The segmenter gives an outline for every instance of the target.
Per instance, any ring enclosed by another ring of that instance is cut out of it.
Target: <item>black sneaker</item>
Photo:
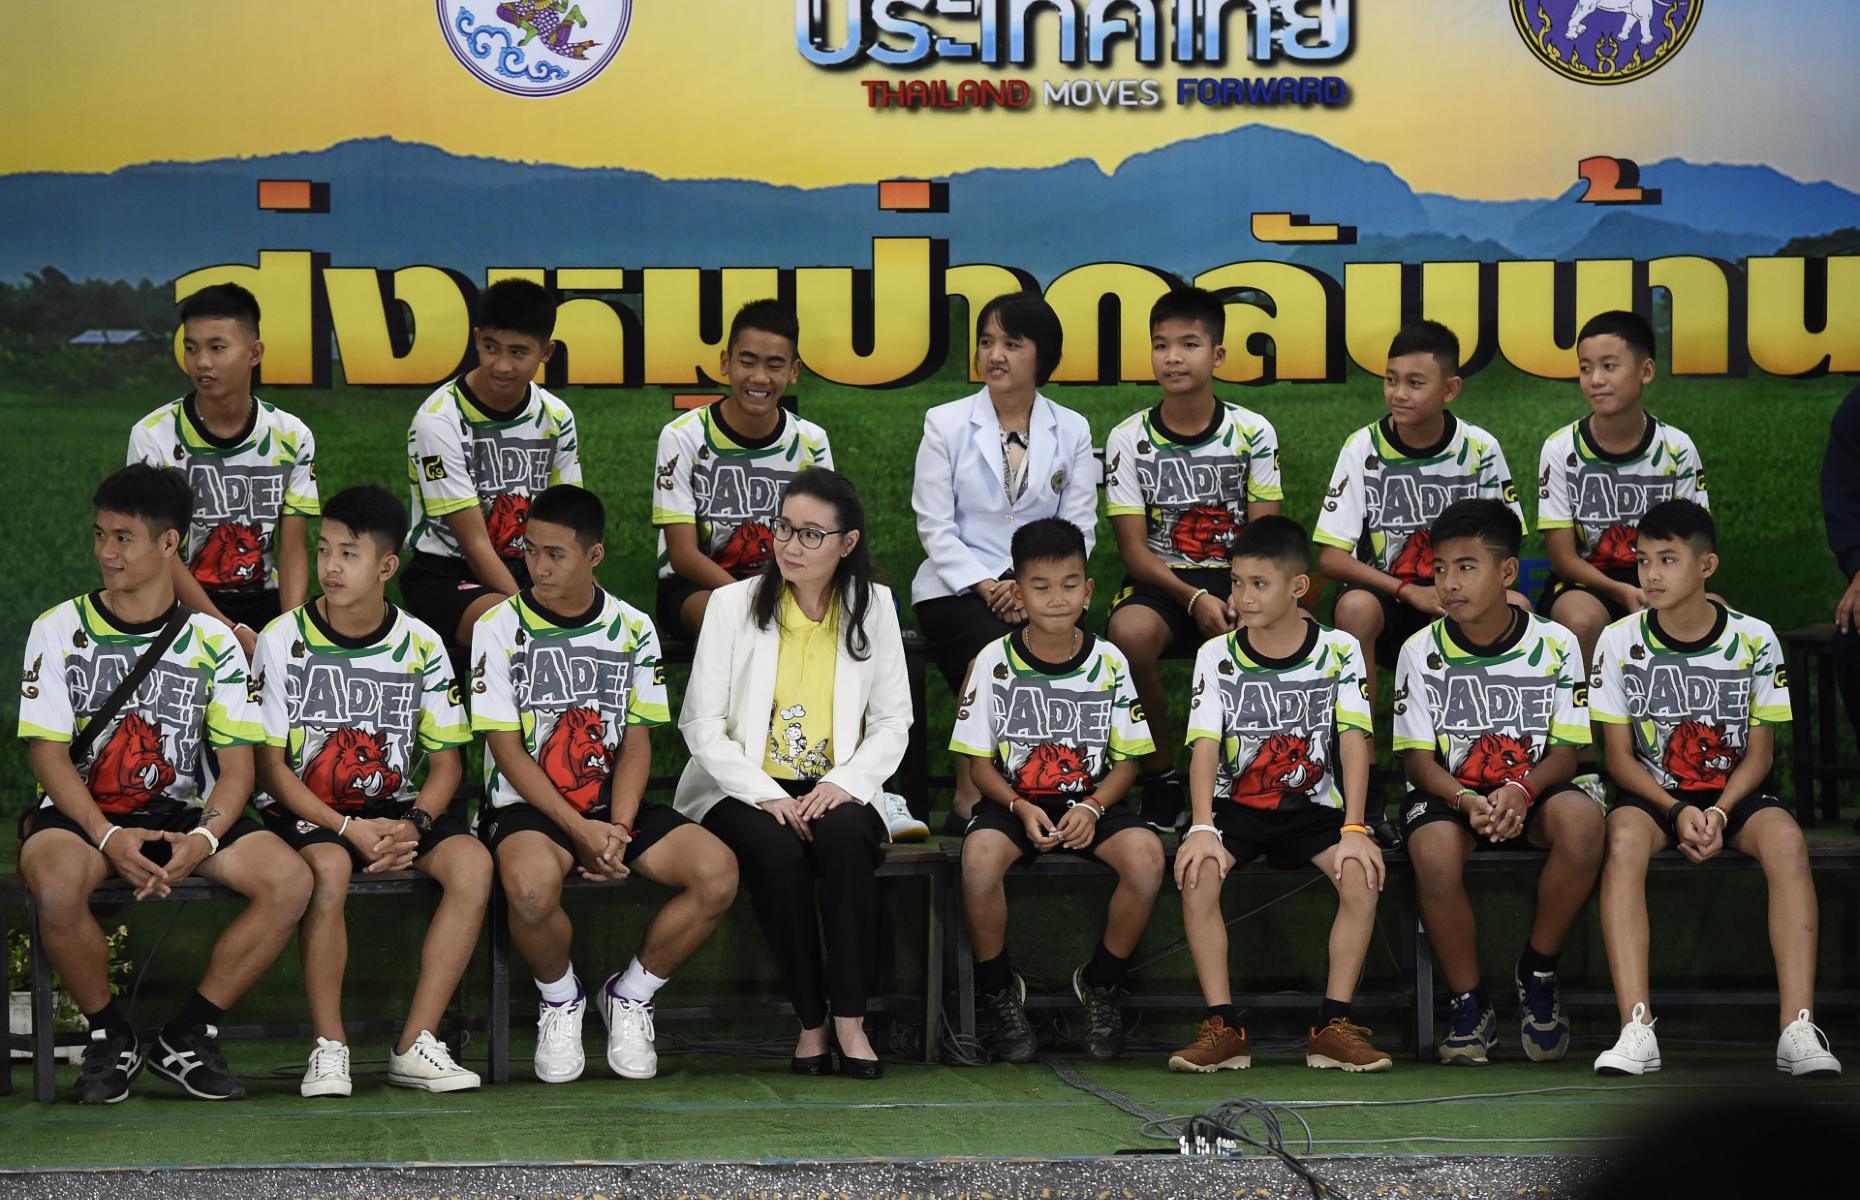
[[[130,1086],[144,1066],[144,1057],[134,1032],[112,1032],[102,1028],[93,1028],[90,1034],[91,1041],[84,1054],[75,1092],[79,1104],[113,1104],[121,1101],[129,1094]]]
[[[230,1070],[217,1044],[218,1029],[212,1025],[203,1025],[177,1036],[167,1029],[162,1031],[148,1062],[151,1071],[172,1081],[196,1098],[206,1100],[244,1099],[245,1091],[239,1077]]]
[[[1011,986],[1001,991],[979,997],[992,1019],[992,1051],[996,1058],[1012,1063],[1026,1063],[1033,1059],[1037,1050],[1037,1042],[1025,1012],[1025,982],[1016,971]]]
[[[971,818],[962,816],[952,808],[946,815],[942,823],[941,830],[941,836],[960,838],[965,836],[968,825]]]
[[[1164,774],[1140,780],[1141,794],[1139,813],[1142,820],[1160,834],[1173,833],[1183,826],[1187,811],[1184,784],[1180,775],[1172,770]]]
[[[1092,987],[1084,981],[1084,966],[1075,971],[1072,980],[1073,992],[1085,1009],[1087,1022],[1084,1044],[1088,1055],[1095,1060],[1107,1061],[1120,1056],[1124,1034],[1124,1021],[1121,1005],[1124,989]]]

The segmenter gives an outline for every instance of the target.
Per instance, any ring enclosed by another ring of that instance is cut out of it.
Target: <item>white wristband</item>
[[[218,837],[204,825],[197,825],[188,831],[191,834],[201,836],[206,839],[210,847],[209,856],[218,852],[220,845]]]
[[[112,824],[96,845],[96,849],[102,854],[109,841],[122,826]]]
[[[1215,825],[1209,824],[1196,824],[1190,826],[1184,835],[1184,839],[1190,835],[1203,832],[1214,834],[1218,839],[1220,836],[1220,831]]]
[[[349,825],[352,819],[350,815],[344,815],[341,825],[336,832],[338,837],[344,836]]]
[[[1089,811],[1095,820],[1102,816],[1102,810],[1095,802],[1087,800],[1070,800],[1067,804],[1067,809],[1084,808]]]

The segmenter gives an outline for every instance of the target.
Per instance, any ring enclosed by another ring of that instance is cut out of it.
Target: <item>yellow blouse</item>
[[[834,686],[838,652],[840,605],[835,593],[821,621],[810,621],[795,601],[791,587],[784,586],[778,610],[779,650],[770,732],[762,768],[774,779],[818,779],[831,769],[835,761],[831,743]]]

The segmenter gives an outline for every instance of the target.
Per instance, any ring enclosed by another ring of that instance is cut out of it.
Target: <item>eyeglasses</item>
[[[774,540],[785,543],[797,536],[804,548],[811,550],[820,548],[828,534],[845,534],[847,530],[837,529],[825,530],[813,527],[796,527],[784,518],[776,517],[771,524],[770,530]]]

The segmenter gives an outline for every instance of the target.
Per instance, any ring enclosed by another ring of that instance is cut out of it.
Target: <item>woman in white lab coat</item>
[[[1037,291],[1023,291],[990,300],[976,321],[975,364],[986,385],[973,395],[929,410],[915,465],[913,500],[919,535],[928,557],[912,582],[912,602],[934,662],[958,696],[975,652],[1025,622],[1020,595],[1011,575],[1011,541],[1016,528],[1038,518],[1063,517],[1082,529],[1089,550],[1095,539],[1099,472],[1087,419],[1040,394],[1061,359],[1062,329],[1057,315]],[[959,757],[952,821],[965,823],[978,795],[967,774],[967,760]]]

